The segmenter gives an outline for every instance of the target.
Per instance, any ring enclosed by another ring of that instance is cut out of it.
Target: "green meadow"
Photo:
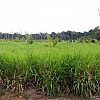
[[[29,84],[33,86],[35,88],[40,91],[46,92],[46,94],[50,96],[54,96],[64,94],[74,94],[79,95],[82,97],[86,97],[91,99],[93,95],[100,95],[100,48],[100,44],[90,43],[75,43],[59,42],[56,46],[52,46],[52,44],[48,42],[35,42],[32,44],[27,44],[23,42],[12,42],[8,41],[10,42],[0,42],[0,77],[2,78],[3,82],[3,86],[4,88],[19,92],[23,92],[28,83]]]

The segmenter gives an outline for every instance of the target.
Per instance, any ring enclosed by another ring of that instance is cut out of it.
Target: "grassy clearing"
[[[53,96],[62,94],[63,93],[70,94],[68,93],[73,93],[79,95],[81,95],[81,97],[87,97],[88,99],[92,99],[92,95],[96,94],[99,95],[100,89],[100,45],[96,44],[88,44],[82,43],[84,44],[78,43],[60,43],[54,47],[47,42],[34,42],[33,44],[29,45],[24,43],[8,42],[0,42],[0,75],[3,79],[3,83],[2,87],[4,87],[13,91],[15,91],[19,93],[22,93],[27,84],[31,84],[36,88],[42,91],[46,91],[47,95]]]

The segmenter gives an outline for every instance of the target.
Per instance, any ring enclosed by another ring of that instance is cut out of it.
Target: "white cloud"
[[[76,31],[86,31],[96,26],[100,25],[100,20],[98,10],[99,7],[100,9],[100,0],[3,0],[1,1],[0,2],[0,31],[6,32],[19,31],[20,29],[23,31],[27,31],[35,33],[38,32],[50,32],[55,31],[55,32],[71,30]]]

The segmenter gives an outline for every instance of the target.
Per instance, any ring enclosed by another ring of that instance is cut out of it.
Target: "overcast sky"
[[[3,32],[18,32],[22,31],[23,33],[26,31],[35,33],[44,32],[49,32],[47,33],[54,32],[58,32],[70,30],[73,31],[80,31],[82,32],[87,31],[97,26],[100,26],[100,18],[98,10],[98,7],[100,10],[100,0],[1,0],[0,3],[0,31]]]

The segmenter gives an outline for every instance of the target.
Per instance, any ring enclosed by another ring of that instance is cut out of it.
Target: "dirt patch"
[[[35,91],[37,90],[32,88],[32,87],[31,87],[27,88],[27,90],[23,93],[25,94],[20,95],[16,95],[16,93],[9,92],[5,92],[5,95],[0,96],[0,100],[81,100],[79,97],[75,96],[66,96],[62,97],[52,98],[46,97],[45,93],[39,91]],[[100,98],[96,97],[95,96],[93,100],[100,100]],[[85,99],[84,98],[84,100],[85,100]]]

